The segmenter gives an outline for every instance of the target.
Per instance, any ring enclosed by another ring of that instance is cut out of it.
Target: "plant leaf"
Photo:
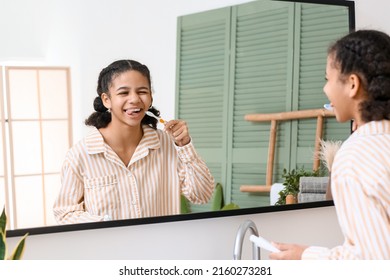
[[[23,237],[18,243],[16,247],[11,255],[8,259],[13,260],[20,260],[22,258],[24,251],[25,244],[25,240],[28,235],[28,233],[26,233]]]
[[[0,217],[0,232],[4,233],[4,237],[5,236],[6,230],[5,231],[6,227],[7,220],[5,212],[5,207],[3,207],[3,209],[2,213]]]
[[[212,210],[215,211],[221,210],[221,209],[223,206],[223,192],[222,185],[219,183],[218,182],[215,188],[214,197],[212,205]]]
[[[223,209],[220,210],[230,210],[239,209],[241,208],[237,205],[233,203],[230,203],[228,204],[221,208]]]
[[[0,260],[5,260],[6,258],[6,242],[5,233],[1,232],[0,233]]]
[[[191,212],[189,206],[189,202],[186,197],[182,194],[180,195],[181,203],[181,214],[187,214]]]

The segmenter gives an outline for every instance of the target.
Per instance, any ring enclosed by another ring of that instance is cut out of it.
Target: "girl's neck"
[[[118,127],[114,123],[110,123],[106,128],[99,129],[100,133],[102,134],[104,139],[107,144],[113,148],[126,149],[130,146],[137,146],[141,140],[143,136],[143,132],[142,125],[131,127],[132,126]]]

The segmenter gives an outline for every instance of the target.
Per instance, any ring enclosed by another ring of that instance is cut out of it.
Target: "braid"
[[[341,74],[345,76],[349,74],[354,73],[359,76],[364,90],[367,92],[367,99],[360,104],[360,109],[363,121],[368,121],[386,119],[390,119],[390,37],[383,32],[371,30],[362,30],[351,33],[338,41],[329,49],[329,54],[334,54],[335,62],[340,69]]]

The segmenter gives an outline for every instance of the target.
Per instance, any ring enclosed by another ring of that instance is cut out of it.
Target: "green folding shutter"
[[[291,107],[289,96],[291,96],[292,78],[290,74],[292,70],[293,42],[293,18],[294,4],[290,3],[267,1],[257,1],[233,7],[232,44],[231,82],[229,95],[230,113],[229,126],[232,130],[229,136],[228,152],[229,158],[228,172],[231,180],[228,185],[231,190],[230,200],[243,208],[269,205],[269,197],[267,193],[259,194],[240,192],[240,185],[265,185],[267,160],[269,142],[270,122],[260,123],[249,122],[244,119],[245,114],[260,113],[270,113],[286,111]],[[274,177],[278,177],[284,163],[288,161],[289,137],[289,127],[282,123],[278,128],[277,139],[277,151],[275,157]]]
[[[191,137],[199,154],[206,162],[216,180],[226,187],[226,166],[227,96],[228,91],[227,86],[229,71],[230,17],[232,11],[229,7],[185,16],[178,17],[178,42],[177,77],[176,114],[178,118],[185,120],[188,124]],[[191,205],[192,212],[211,210],[209,204],[203,206]]]
[[[330,43],[348,32],[349,28],[348,15],[348,11],[347,7],[311,4],[300,4],[296,3],[295,45],[296,47],[294,71],[299,78],[297,83],[294,88],[293,110],[301,110],[317,108],[323,108],[324,104],[329,102],[323,91],[326,64],[327,50]],[[299,168],[303,166],[308,169],[312,168],[314,155],[314,148],[316,125],[316,119],[293,121],[292,132],[291,160],[290,164],[291,168]],[[335,118],[325,119],[324,125],[323,138],[334,140],[343,140],[347,138],[350,133],[349,124],[341,124],[336,122]]]

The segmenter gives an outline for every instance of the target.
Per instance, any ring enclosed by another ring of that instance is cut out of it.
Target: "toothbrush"
[[[163,123],[161,124],[165,124],[166,122],[165,120],[160,117],[159,117],[155,115],[151,112],[150,111],[146,111],[146,114],[149,116],[154,118],[158,120],[158,122]]]
[[[324,104],[324,107],[326,110],[333,111],[333,107],[329,104]]]

